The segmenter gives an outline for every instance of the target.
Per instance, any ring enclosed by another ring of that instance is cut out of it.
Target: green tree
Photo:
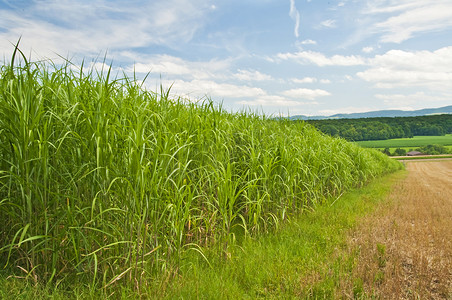
[[[394,155],[397,156],[405,156],[407,152],[406,151],[405,149],[398,148],[394,151]]]
[[[331,136],[337,136],[339,133],[339,131],[336,126],[329,124],[322,126],[320,129],[322,132]]]
[[[426,145],[428,146],[424,146],[417,149],[416,150],[426,154],[432,155],[447,154],[448,152],[447,148],[441,145]]]
[[[389,156],[391,155],[389,148],[384,148],[386,149],[382,150],[383,153]]]

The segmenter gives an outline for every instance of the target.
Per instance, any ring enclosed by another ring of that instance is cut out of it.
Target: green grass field
[[[361,141],[355,143],[359,145],[366,148],[382,148],[380,149],[389,148],[401,148],[410,149],[423,146],[436,144],[446,146],[452,146],[452,135],[450,134],[443,136],[416,136],[412,138],[405,138],[384,140],[366,141]]]

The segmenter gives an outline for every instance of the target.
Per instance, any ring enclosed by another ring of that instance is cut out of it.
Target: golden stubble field
[[[376,213],[365,219],[359,227],[352,235],[350,239],[350,250],[357,254],[356,264],[353,276],[345,280],[342,285],[343,296],[347,297],[360,296],[387,299],[452,299],[452,160],[424,160],[406,162],[406,168],[409,172],[405,180],[396,184],[390,196],[390,201],[378,208]]]

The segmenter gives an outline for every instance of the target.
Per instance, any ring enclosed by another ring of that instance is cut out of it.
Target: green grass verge
[[[210,265],[198,255],[186,255],[180,268],[148,281],[142,282],[140,290],[131,292],[127,287],[119,285],[106,294],[99,290],[93,291],[79,283],[72,286],[70,291],[35,286],[20,279],[6,279],[0,276],[0,298],[5,299],[49,298],[58,299],[70,298],[93,299],[101,297],[124,298],[133,299],[138,297],[161,299],[248,299],[265,298],[292,299],[297,298],[330,299],[338,296],[341,280],[350,276],[356,258],[354,253],[347,251],[347,236],[359,221],[374,210],[378,204],[385,201],[392,185],[406,176],[406,171],[400,171],[386,177],[378,179],[365,187],[348,193],[337,199],[331,199],[326,203],[311,210],[306,210],[290,222],[284,224],[274,231],[253,239],[247,239],[225,250],[223,256],[219,257],[213,248],[204,250],[211,264]]]
[[[248,240],[230,254],[231,259],[212,262],[213,268],[208,268],[205,264],[191,263],[183,270],[180,277],[171,284],[165,294],[168,299],[176,297],[189,298],[213,298],[236,299],[276,298],[281,299],[300,298],[333,298],[338,289],[341,278],[348,277],[353,267],[355,257],[345,254],[347,235],[359,221],[363,217],[373,211],[377,204],[385,200],[391,186],[407,174],[403,171],[378,180],[362,189],[356,190],[337,199],[331,199],[327,204],[318,207],[313,211],[306,211],[290,223],[283,226],[277,231],[253,240]]]
[[[448,146],[452,146],[452,135],[450,134],[443,136],[416,136],[412,138],[405,138],[384,140],[368,141],[360,141],[355,143],[366,148],[382,148],[380,149],[389,148],[404,148],[408,149],[435,144],[438,145]]]

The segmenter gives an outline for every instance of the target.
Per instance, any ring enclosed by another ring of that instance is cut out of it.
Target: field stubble
[[[406,166],[409,174],[405,180],[395,186],[388,203],[379,208],[379,212],[366,219],[360,228],[353,234],[350,242],[354,251],[358,250],[358,256],[352,282],[346,282],[343,292],[346,297],[355,296],[375,296],[391,299],[452,299],[452,160],[426,161],[407,162]]]

